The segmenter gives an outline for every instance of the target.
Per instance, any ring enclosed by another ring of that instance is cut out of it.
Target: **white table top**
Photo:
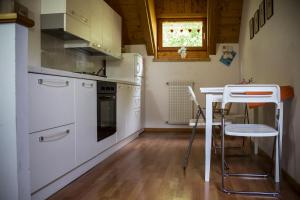
[[[224,90],[224,87],[201,87],[200,90],[201,93],[208,94],[222,94]]]

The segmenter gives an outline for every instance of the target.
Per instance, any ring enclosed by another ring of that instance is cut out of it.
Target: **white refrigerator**
[[[122,56],[121,60],[119,60],[107,61],[106,68],[106,74],[108,78],[127,81],[131,82],[135,82],[138,86],[142,84],[143,74],[143,58],[140,54],[136,53],[123,53]]]

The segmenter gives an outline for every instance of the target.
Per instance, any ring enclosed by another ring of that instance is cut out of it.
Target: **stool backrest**
[[[225,86],[223,94],[222,109],[224,109],[226,104],[231,102],[234,103],[274,103],[277,105],[277,109],[279,109],[280,101],[280,88],[278,85],[272,84],[251,84],[247,85],[243,84],[238,84],[240,85],[227,85]]]

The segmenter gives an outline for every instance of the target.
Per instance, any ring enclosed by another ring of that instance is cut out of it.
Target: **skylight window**
[[[162,47],[194,47],[202,47],[203,45],[203,21],[164,21],[166,22],[162,22]]]

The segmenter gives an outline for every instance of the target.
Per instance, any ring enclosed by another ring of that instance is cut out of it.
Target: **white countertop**
[[[67,77],[82,79],[93,80],[107,81],[133,85],[138,85],[138,84],[132,81],[120,80],[102,77],[98,76],[83,74],[72,72],[61,70],[54,69],[43,67],[39,67],[29,66],[28,69],[28,73],[32,73],[49,75],[53,75]]]

